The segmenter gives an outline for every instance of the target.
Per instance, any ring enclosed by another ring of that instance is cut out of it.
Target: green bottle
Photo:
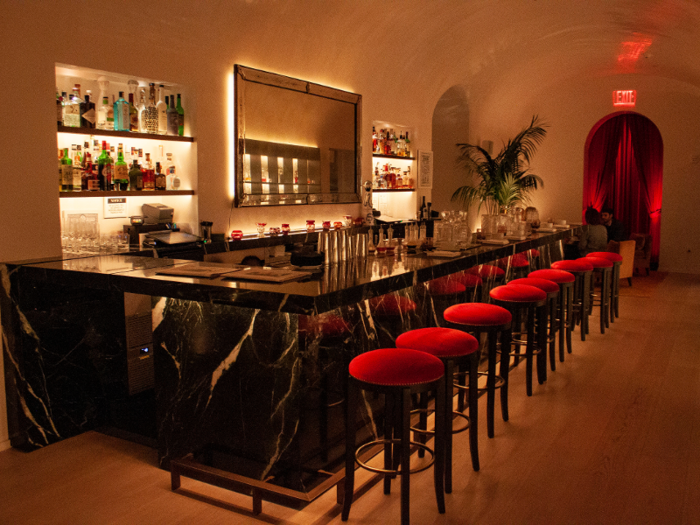
[[[111,159],[107,152],[106,141],[102,141],[102,151],[97,161],[98,167],[98,182],[100,191],[110,191],[112,182],[112,168]]]
[[[177,94],[177,105],[176,109],[178,114],[178,136],[184,136],[184,111],[181,104],[181,94]]]
[[[64,147],[64,154],[61,160],[61,166],[62,180],[61,191],[71,191],[73,187],[72,161],[69,155],[69,149]]]
[[[142,176],[142,172],[138,164],[137,160],[133,160],[132,166],[129,172],[129,191],[141,191],[143,188]]]
[[[114,169],[115,190],[126,190],[129,182],[128,170],[128,166],[124,159],[123,150],[123,145],[120,143],[118,146],[118,154]]]

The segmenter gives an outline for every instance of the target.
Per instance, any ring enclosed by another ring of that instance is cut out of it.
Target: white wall
[[[175,0],[78,1],[73,4],[30,0],[3,3],[0,21],[0,68],[7,96],[0,117],[0,157],[6,160],[0,193],[0,261],[60,254],[59,207],[56,188],[55,63],[70,64],[186,85],[193,95],[184,102],[189,126],[196,139],[198,219],[214,221],[214,231],[251,230],[262,217],[271,225],[287,222],[300,227],[308,217],[318,221],[360,214],[359,205],[231,209],[232,124],[231,93],[233,65],[238,63],[363,94],[363,177],[369,179],[372,162],[370,140],[373,119],[415,127],[414,150],[431,150],[432,118],[438,99],[452,86],[463,84],[470,109],[469,140],[494,140],[494,149],[528,123],[535,112],[550,122],[550,132],[533,165],[545,181],[545,188],[535,194],[534,203],[544,214],[576,221],[580,214],[584,141],[593,124],[611,111],[611,89],[638,89],[638,110],[658,125],[666,148],[661,253],[661,269],[700,272],[694,201],[700,180],[697,176],[698,91],[688,85],[652,76],[621,77],[613,67],[620,41],[629,35],[629,24],[640,24],[635,1],[620,5],[612,17],[607,0],[592,0],[584,5],[567,2],[524,3],[517,0],[446,0],[436,10],[435,3],[416,0],[390,4],[367,0],[336,0],[330,7],[311,1],[230,0],[226,2]],[[699,52],[687,46],[682,54],[662,42],[649,62],[662,65],[678,56],[678,71],[691,78]],[[387,35],[396,36],[396,46],[384,46]],[[693,41],[690,28],[678,38]],[[104,21],[100,24],[81,24],[79,20]],[[0,443],[7,437],[0,428]]]

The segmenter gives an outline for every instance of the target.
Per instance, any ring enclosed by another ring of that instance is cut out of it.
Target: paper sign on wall
[[[104,219],[117,218],[127,218],[127,197],[104,197]]]

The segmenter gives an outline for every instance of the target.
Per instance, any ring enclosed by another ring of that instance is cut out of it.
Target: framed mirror
[[[236,168],[235,173],[235,203],[236,207],[257,206],[350,203],[360,202],[361,95],[356,94],[301,80],[238,65],[234,65],[235,137]]]

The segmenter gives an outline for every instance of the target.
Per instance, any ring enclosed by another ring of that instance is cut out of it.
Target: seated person
[[[608,238],[609,241],[614,241],[619,242],[627,239],[624,226],[622,222],[614,218],[613,208],[606,207],[602,209],[601,216],[601,222],[607,230]]]
[[[576,259],[580,257],[585,257],[587,254],[598,251],[606,251],[608,241],[606,228],[601,223],[601,218],[600,213],[594,208],[590,207],[586,210],[585,217],[585,221],[588,226],[584,227],[577,245],[569,244],[565,245],[565,259]]]

